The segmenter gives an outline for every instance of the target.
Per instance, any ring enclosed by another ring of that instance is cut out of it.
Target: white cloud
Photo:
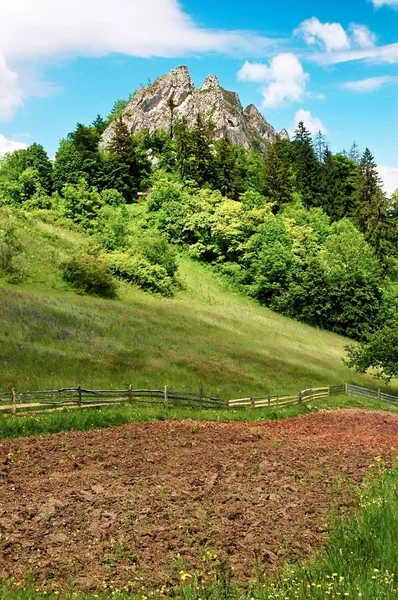
[[[23,85],[23,95],[49,94],[55,89],[41,80],[38,72],[35,80],[30,76],[24,81],[24,73],[37,69],[38,65],[66,57],[86,56],[101,57],[113,52],[142,57],[177,57],[194,52],[260,53],[274,41],[248,32],[213,30],[197,26],[181,7],[178,0],[100,0],[94,2],[87,0],[5,0],[0,2],[0,21],[1,25],[0,48],[0,120],[11,118],[16,108],[21,105],[22,93],[18,86],[15,71],[16,67]]]
[[[382,5],[389,6],[394,8],[397,7],[398,9],[398,0],[373,0],[373,2],[374,6],[378,8],[379,7],[384,6]]]
[[[25,149],[29,146],[26,143],[20,142],[10,139],[6,138],[4,135],[0,134],[0,157],[5,155],[7,152],[11,152],[18,149]]]
[[[352,38],[355,45],[361,48],[370,48],[375,46],[377,38],[376,34],[372,32],[369,28],[363,25],[357,24],[352,24],[350,28],[352,34]]]
[[[315,53],[307,57],[310,60],[312,60],[322,65],[329,65],[354,61],[364,60],[378,64],[393,64],[398,63],[398,43],[394,43],[388,45],[364,49],[355,49],[347,51],[324,53]]]
[[[392,76],[378,76],[356,81],[352,81],[343,83],[341,87],[357,92],[369,92],[374,91],[378,89],[384,85],[398,83],[398,77]]]
[[[280,53],[272,59],[268,65],[260,63],[252,63],[246,62],[238,73],[238,79],[242,81],[252,81],[268,83],[262,90],[263,100],[262,104],[264,108],[276,108],[295,101],[299,101],[305,92],[305,88],[309,75],[305,73],[301,64],[295,55],[288,53]]]
[[[315,16],[302,22],[298,28],[294,32],[295,35],[302,35],[307,44],[312,45],[316,44],[324,47],[327,52],[331,51],[342,50],[350,48],[350,39],[342,26],[338,23],[321,23]]]
[[[327,128],[326,128],[318,117],[312,117],[311,112],[303,109],[299,109],[296,113],[294,119],[294,126],[293,130],[297,128],[298,124],[302,121],[307,129],[313,134],[319,133],[319,131],[323,134],[327,134],[328,132]]]
[[[14,116],[16,109],[22,106],[21,91],[18,85],[18,81],[17,74],[9,69],[2,54],[0,52],[0,120],[9,120]]]
[[[9,60],[39,59],[63,55],[74,56],[78,55],[101,56],[114,52],[145,57],[157,56],[168,57],[179,56],[187,52],[246,50],[259,50],[270,43],[268,39],[240,32],[216,31],[198,27],[182,9],[178,0],[96,0],[95,4],[87,0],[17,0],[1,2],[0,7],[1,38],[0,49]]]
[[[269,67],[262,63],[250,63],[247,60],[237,74],[238,81],[260,82],[268,81]]]
[[[378,166],[378,171],[384,185],[383,187],[389,197],[398,187],[398,167],[390,166]]]

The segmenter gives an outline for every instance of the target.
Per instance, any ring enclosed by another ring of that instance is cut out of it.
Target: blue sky
[[[116,98],[124,98],[141,84],[145,85],[176,66],[186,63],[196,85],[200,85],[209,73],[215,73],[224,87],[239,92],[243,106],[253,102],[277,129],[285,128],[292,131],[301,118],[312,131],[319,129],[324,131],[333,152],[348,149],[354,139],[362,151],[367,145],[374,155],[389,194],[398,186],[398,0],[350,0],[321,3],[308,0],[253,1],[189,0],[67,0],[3,0],[0,6],[0,153],[35,141],[43,144],[50,156],[54,156],[60,139],[75,127],[76,122],[90,123],[98,113],[106,116]]]

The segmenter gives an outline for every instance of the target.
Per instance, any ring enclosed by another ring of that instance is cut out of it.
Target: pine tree
[[[338,220],[344,217],[345,205],[345,201],[342,184],[335,162],[334,158],[329,148],[326,148],[323,157],[321,168],[321,187],[322,207],[326,213],[330,216],[333,221]]]
[[[314,150],[319,163],[322,163],[324,159],[324,155],[327,148],[326,138],[324,134],[323,134],[320,129],[315,136],[313,143]]]
[[[123,195],[127,202],[131,201],[138,190],[141,182],[141,171],[130,132],[121,115],[119,113],[114,122],[113,135],[111,141],[108,143],[107,150],[109,154],[106,158],[104,165],[105,187],[115,188]]]
[[[293,156],[296,185],[297,190],[301,193],[304,205],[307,208],[318,205],[320,201],[319,197],[320,185],[319,165],[313,147],[310,133],[305,127],[302,120],[295,131],[295,135],[293,143]]]
[[[277,213],[281,206],[291,200],[292,188],[292,177],[289,165],[286,161],[284,144],[277,140],[269,146],[264,156],[262,179],[262,186],[261,193],[271,201],[274,205],[274,212]]]
[[[190,131],[187,124],[187,120],[184,116],[182,119],[176,119],[174,123],[173,132],[174,138],[176,145],[176,165],[178,173],[182,181],[189,179],[191,175],[191,158],[192,152]]]
[[[215,166],[216,172],[217,186],[223,196],[227,196],[232,199],[237,199],[240,180],[236,157],[230,140],[226,139],[221,139],[217,144],[216,149]]]
[[[377,171],[377,167],[373,156],[368,148],[366,148],[359,163],[356,184],[356,188],[353,194],[353,207],[352,220],[359,230],[363,233],[365,238],[375,249],[376,253],[380,255],[383,243],[388,235],[389,224],[388,219],[388,201],[385,194],[382,189],[381,182]]]
[[[210,124],[206,123],[200,113],[197,116],[196,124],[191,133],[192,153],[192,171],[193,179],[201,186],[206,183],[210,184],[214,184],[216,179],[215,168],[215,159],[210,145],[211,141],[211,128]]]
[[[348,158],[350,158],[354,163],[358,165],[359,164],[361,159],[361,155],[359,149],[359,148],[355,140],[354,140],[348,154]]]
[[[98,114],[92,123],[92,127],[94,127],[98,132],[101,136],[104,131],[107,125],[107,121],[99,114]]]

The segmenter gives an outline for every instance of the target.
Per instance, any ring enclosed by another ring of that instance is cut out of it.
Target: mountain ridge
[[[278,134],[275,128],[268,122],[254,105],[250,103],[244,110],[237,93],[223,88],[214,74],[207,76],[202,85],[196,89],[186,66],[179,66],[160,77],[147,87],[140,87],[121,112],[122,118],[132,134],[146,130],[151,133],[164,128],[172,137],[175,118],[186,118],[189,127],[194,127],[199,113],[206,121],[211,120],[214,126],[213,135],[214,140],[229,138],[233,144],[247,148],[254,147],[263,150],[279,136],[283,139],[289,139],[288,132],[284,129]],[[101,147],[106,149],[112,139],[115,124],[112,122],[102,134]]]

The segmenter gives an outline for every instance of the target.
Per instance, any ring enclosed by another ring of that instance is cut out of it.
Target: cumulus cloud
[[[258,83],[262,82],[267,81],[269,72],[269,67],[262,63],[251,63],[247,60],[239,71],[237,75],[239,81],[258,82]]]
[[[398,43],[376,47],[377,37],[366,25],[352,23],[346,31],[340,23],[322,23],[315,17],[303,21],[293,34],[302,36],[308,45],[321,47],[323,51],[307,56],[307,58],[321,64],[326,65],[359,60],[366,60],[378,63],[387,63],[392,64],[398,62]]]
[[[398,83],[398,77],[390,76],[380,76],[378,77],[373,77],[361,80],[347,82],[343,83],[341,87],[357,92],[361,93],[374,91],[380,88],[385,85],[391,84]]]
[[[5,155],[7,152],[11,152],[18,149],[25,149],[29,146],[25,143],[14,140],[6,138],[4,135],[0,134],[0,157]]]
[[[327,128],[323,124],[319,118],[312,116],[311,112],[303,109],[299,109],[296,113],[294,119],[294,125],[293,130],[297,128],[298,124],[302,121],[307,129],[313,134],[319,133],[319,131],[323,134],[327,134],[328,132]]]
[[[18,85],[18,81],[17,74],[9,69],[2,54],[0,52],[0,120],[9,120],[14,116],[16,109],[22,106],[21,91]]]
[[[378,172],[383,182],[383,187],[389,197],[394,191],[398,189],[398,167],[390,166],[378,166]]]
[[[246,62],[238,73],[238,79],[242,81],[253,81],[266,84],[262,90],[263,100],[262,104],[264,108],[276,108],[295,101],[299,101],[305,92],[305,89],[309,76],[304,70],[300,62],[296,56],[290,53],[280,53],[272,59],[268,65],[260,63],[252,63]]]
[[[307,44],[312,45],[319,45],[327,51],[343,50],[350,48],[350,39],[342,26],[338,23],[321,23],[315,16],[302,22],[298,28],[294,32],[295,35],[302,35]]]
[[[372,32],[369,28],[363,25],[357,24],[352,24],[351,27],[352,39],[355,45],[361,48],[371,48],[375,46],[377,38],[376,34]]]

